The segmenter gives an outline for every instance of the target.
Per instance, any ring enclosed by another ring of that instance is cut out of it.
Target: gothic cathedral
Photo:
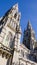
[[[27,27],[25,31],[24,29],[23,38],[22,44],[20,41],[20,37],[21,39],[22,32],[20,24],[21,13],[20,13],[18,8],[18,4],[16,4],[12,7],[11,8],[11,9],[6,12],[4,16],[0,18],[0,65],[37,65],[37,42],[35,38],[35,33],[30,23],[30,21],[28,21]]]

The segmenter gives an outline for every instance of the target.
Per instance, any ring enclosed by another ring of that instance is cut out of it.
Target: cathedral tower
[[[31,25],[30,22],[31,21],[28,21],[27,28],[28,29],[24,30],[23,42],[24,45],[25,43],[25,46],[29,49],[33,49],[34,48],[35,38],[35,34],[34,30],[33,30]]]

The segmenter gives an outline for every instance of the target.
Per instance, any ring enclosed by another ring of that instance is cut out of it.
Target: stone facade
[[[7,12],[1,19],[0,17],[0,65],[37,65],[37,62],[36,64],[37,61],[35,62],[35,59],[32,57],[35,57],[36,55],[36,60],[37,60],[37,55],[36,51],[37,45],[36,47],[37,44],[34,43],[37,43],[36,39],[35,38],[35,34],[32,28],[30,23],[28,21],[27,30],[24,31],[25,35],[24,33],[23,39],[23,43],[21,45],[20,41],[21,35],[22,33],[20,25],[20,19],[21,15],[18,9],[18,4],[16,4],[8,11]]]

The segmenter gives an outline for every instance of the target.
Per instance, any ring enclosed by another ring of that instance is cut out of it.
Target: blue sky
[[[6,13],[4,12],[8,12],[6,11],[10,9],[10,6],[11,8],[14,4],[18,3],[19,7],[19,11],[21,12],[21,17],[20,24],[23,32],[26,27],[29,19],[31,23],[34,30],[35,30],[36,37],[37,39],[37,0],[0,0],[0,17],[4,15]]]

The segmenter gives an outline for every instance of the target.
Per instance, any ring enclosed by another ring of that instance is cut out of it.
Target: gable
[[[4,44],[5,46],[9,46],[8,42],[7,44],[6,41],[7,43],[6,38],[9,33],[9,31],[12,35],[12,37],[14,37],[16,29],[16,25],[19,25],[20,24],[19,20],[20,22],[20,14],[18,10],[18,5],[17,4],[15,5],[9,10],[7,12],[3,17],[0,22],[1,23],[0,26],[1,26],[0,29],[1,33],[0,31],[0,40],[1,38],[0,42]]]
[[[16,21],[19,21],[20,17],[20,13],[18,11],[18,4],[16,4],[8,10],[0,21],[0,34],[1,32],[3,27],[7,24],[9,24],[6,22],[9,22],[9,18],[11,23],[11,19],[14,19]],[[15,17],[16,18],[14,18],[14,17]]]

